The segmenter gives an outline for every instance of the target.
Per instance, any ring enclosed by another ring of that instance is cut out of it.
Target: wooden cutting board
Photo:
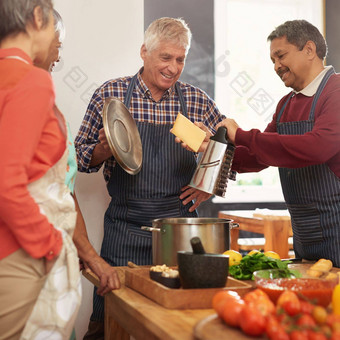
[[[200,340],[207,340],[226,339],[235,340],[233,339],[241,340],[245,340],[256,339],[261,340],[268,339],[264,336],[256,337],[250,337],[243,333],[240,329],[231,327],[225,324],[217,315],[216,313],[205,318],[198,322],[194,328],[194,335],[195,339]]]
[[[211,308],[212,297],[214,296],[216,292],[223,289],[237,291],[242,296],[253,288],[251,285],[243,281],[237,280],[229,276],[225,288],[192,289],[172,289],[150,279],[149,274],[149,268],[137,268],[129,269],[131,268],[125,270],[125,285],[130,288],[142,294],[157,303],[169,309],[204,309]]]

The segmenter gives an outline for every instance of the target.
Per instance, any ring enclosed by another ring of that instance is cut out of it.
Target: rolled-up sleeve
[[[94,167],[90,166],[92,156],[94,148],[99,142],[99,131],[103,126],[102,119],[102,115],[103,101],[99,94],[97,90],[94,94],[88,106],[86,113],[84,117],[77,135],[74,142],[77,154],[78,170],[81,172],[88,172],[86,173],[96,172],[100,169],[103,163],[100,164]]]

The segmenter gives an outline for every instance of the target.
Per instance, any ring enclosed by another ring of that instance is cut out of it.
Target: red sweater
[[[33,66],[32,61],[24,52],[18,49],[0,49],[0,181],[0,260],[22,247],[31,256],[35,258],[45,257],[50,259],[59,254],[62,244],[61,233],[50,224],[45,215],[41,214],[38,206],[27,190],[27,185],[42,177],[61,157],[65,149],[65,140],[53,111],[55,95],[51,78],[47,72]],[[21,60],[5,58],[10,56],[18,56],[26,60],[28,64]]]
[[[269,166],[292,168],[296,168],[325,163],[340,179],[340,75],[336,74],[331,77],[328,82],[317,103],[315,110],[315,123],[312,131],[301,135],[278,135],[276,127],[276,119],[279,112],[288,97],[288,95],[281,99],[272,120],[263,133],[256,129],[245,131],[239,128],[236,133],[236,138],[235,142],[237,146],[233,163],[233,169],[239,172],[244,172],[259,171]],[[312,103],[314,97],[308,97],[302,94],[298,94],[293,96],[287,105],[280,121],[281,122],[303,121],[308,119]]]

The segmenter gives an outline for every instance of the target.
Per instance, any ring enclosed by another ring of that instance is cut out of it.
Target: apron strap
[[[131,80],[131,81],[128,87],[126,95],[124,101],[124,105],[129,109],[130,104],[132,95],[135,85],[137,78],[137,73]]]
[[[289,96],[288,98],[282,107],[277,117],[277,121],[276,121],[278,125],[280,122],[280,120],[286,106],[292,97],[293,97],[294,93],[293,91]]]
[[[314,114],[316,105],[319,98],[321,94],[329,79],[335,72],[334,68],[332,67],[331,67],[323,78],[318,88],[313,100],[312,105],[311,112],[310,110],[309,120],[314,121]]]
[[[187,108],[182,91],[181,92],[180,86],[178,82],[176,82],[175,87],[177,94],[179,98],[180,103],[183,115],[188,119]]]
[[[321,94],[329,79],[335,72],[334,68],[332,67],[331,67],[323,78],[314,96],[310,113],[309,118],[310,121],[314,121],[314,114],[316,105],[319,98]],[[287,104],[294,94],[294,92],[292,92],[282,107],[277,118],[277,124],[279,123],[282,115]]]

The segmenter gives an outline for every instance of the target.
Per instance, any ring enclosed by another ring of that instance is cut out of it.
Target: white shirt
[[[320,72],[316,78],[302,90],[297,92],[295,91],[293,91],[297,94],[300,93],[306,96],[311,97],[315,94],[322,80],[329,69],[333,67],[330,65],[331,66],[326,66],[323,71]]]

